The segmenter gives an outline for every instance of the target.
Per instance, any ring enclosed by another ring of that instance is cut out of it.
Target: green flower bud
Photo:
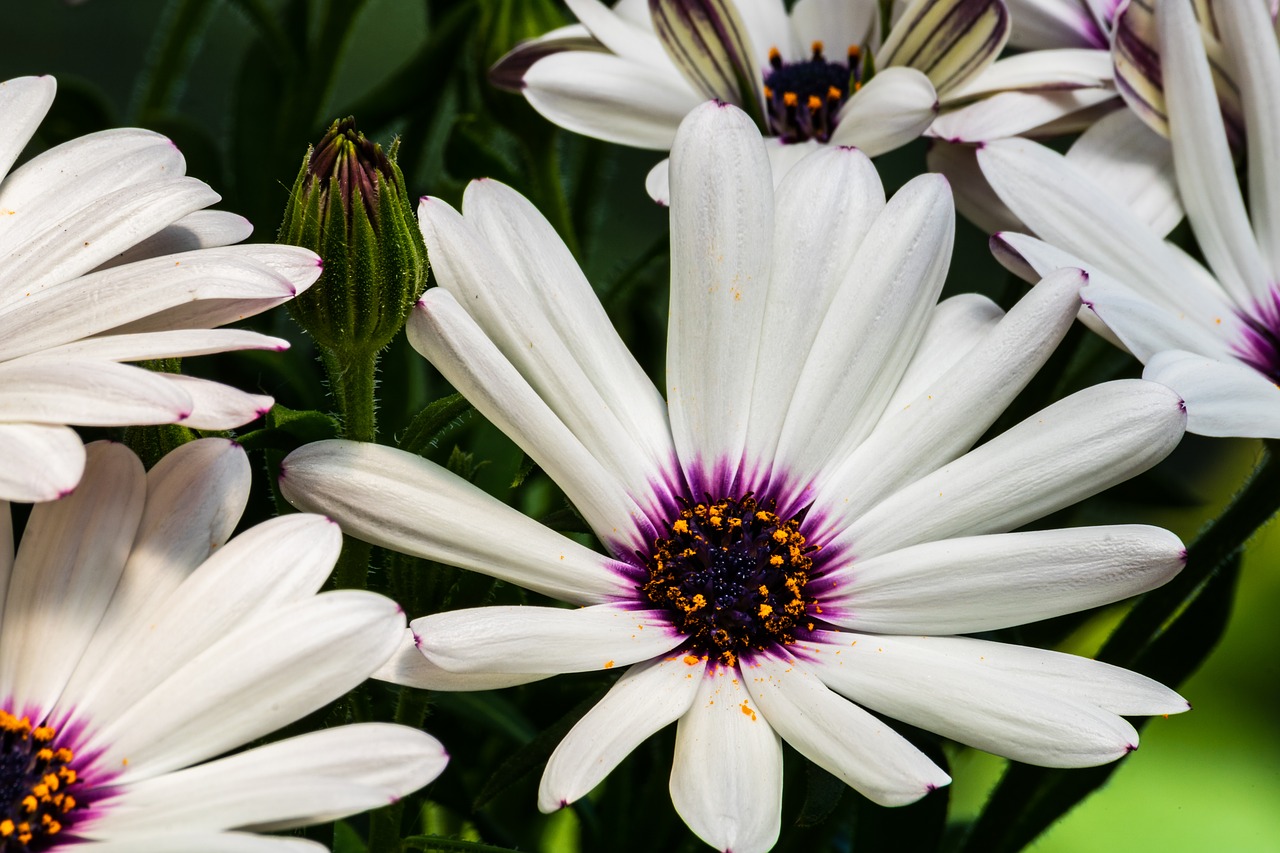
[[[426,250],[411,207],[402,174],[395,161],[398,140],[388,154],[356,130],[353,117],[335,121],[317,146],[309,149],[293,187],[278,237],[279,242],[306,247],[318,253],[324,261],[323,275],[311,288],[287,304],[292,315],[323,347],[340,356],[374,355],[392,340],[425,287],[427,267]]]

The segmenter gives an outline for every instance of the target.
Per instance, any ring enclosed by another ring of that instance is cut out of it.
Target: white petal
[[[82,206],[59,212],[58,220],[45,227],[21,228],[7,229],[0,237],[0,279],[21,278],[25,289],[35,292],[87,273],[131,246],[184,216],[218,201],[220,197],[202,182],[187,177],[173,177],[122,188]],[[74,203],[81,201],[74,194],[67,200]]]
[[[338,520],[348,534],[393,550],[470,569],[573,603],[597,603],[618,598],[634,588],[635,579],[626,577],[628,566],[609,559],[527,517],[432,462],[400,450],[363,443],[334,440],[309,444],[289,454],[281,468],[280,488],[285,498],[302,510],[326,513]]]
[[[609,669],[664,655],[685,640],[684,636],[672,627],[665,611],[634,610],[614,605],[594,605],[578,609],[526,606],[491,606],[444,612],[416,619],[411,625],[423,653],[440,667],[458,672],[564,673]]]
[[[989,182],[1009,208],[1044,241],[1082,259],[1091,275],[1097,267],[1154,301],[1217,317],[1228,304],[1223,291],[1212,292],[1189,278],[1159,236],[1133,212],[1119,204],[1087,174],[1062,155],[1028,140],[1008,139],[987,144],[978,152],[978,160]]]
[[[693,493],[700,494],[705,489],[719,493],[733,481],[744,448],[754,374],[741,365],[755,365],[769,279],[772,249],[774,201],[771,171],[758,131],[743,111],[714,101],[697,108],[682,125],[671,157],[671,297],[667,349],[667,395],[676,449]]]
[[[180,388],[192,401],[190,413],[179,421],[182,425],[197,429],[222,430],[238,427],[265,415],[272,407],[274,400],[270,396],[250,394],[217,382],[179,374],[159,374],[168,382]]]
[[[901,735],[869,713],[829,690],[807,665],[790,658],[779,659],[762,654],[743,666],[744,681],[762,714],[786,742],[811,761],[831,773],[880,806],[903,806],[950,782],[950,777]]]
[[[541,811],[550,812],[576,801],[588,793],[641,743],[654,733],[683,716],[691,708],[706,669],[706,658],[686,655],[638,664],[630,668],[586,715],[578,721],[556,748],[549,759],[539,787],[538,803]]]
[[[1164,458],[1181,439],[1186,417],[1180,397],[1163,386],[1140,380],[1120,380],[1093,386],[1061,400],[958,459],[893,494],[853,522],[838,537],[835,547],[848,547],[855,556],[866,558],[913,544],[960,535],[1007,531],[1103,490],[1145,470]]]
[[[253,228],[251,223],[242,216],[224,211],[202,210],[185,216],[111,260],[103,264],[102,268],[112,267],[141,260],[200,249],[221,247],[241,242],[251,235]]]
[[[652,538],[652,526],[618,477],[596,458],[526,381],[452,295],[440,287],[426,292],[407,322],[409,343],[426,358],[491,422],[522,448],[559,486],[603,542],[615,553],[629,553]]]
[[[1109,50],[1068,48],[1068,49],[1039,50],[1015,55],[996,62],[961,88],[950,90],[947,94],[948,104],[1005,91],[1023,91],[1103,87],[1112,85],[1112,64]]]
[[[121,666],[132,667],[131,661],[122,662],[118,653],[134,625],[149,624],[173,590],[230,537],[249,498],[251,471],[246,453],[240,446],[226,439],[208,438],[189,442],[168,453],[148,472],[146,503],[129,556],[110,603],[94,633],[94,638],[62,696],[70,705],[82,701],[88,689]]]
[[[1094,124],[1071,146],[1066,155],[1067,160],[1089,175],[1116,200],[1133,212],[1157,235],[1166,235],[1183,219],[1183,212],[1174,174],[1171,147],[1168,141],[1154,132],[1130,110],[1117,110]]]
[[[926,164],[929,171],[942,173],[951,185],[957,211],[986,234],[1007,230],[1028,230],[996,194],[983,175],[976,158],[977,150],[974,146],[953,144],[936,139],[930,141],[926,154]]]
[[[524,76],[524,94],[531,105],[548,120],[569,130],[607,141],[644,148],[668,150],[671,146],[681,119],[704,99],[686,83],[627,60],[596,52],[572,51],[551,55],[536,62]]]
[[[670,207],[670,194],[669,171],[670,161],[668,157],[660,161],[646,174],[645,186],[646,192],[653,201],[665,207]]]
[[[830,307],[806,360],[779,441],[775,475],[805,483],[832,458],[839,458],[867,434],[878,419],[913,354],[943,284],[951,253],[955,217],[946,180],[929,174],[913,179],[888,202],[862,243]]]
[[[264,735],[315,710],[355,687],[395,651],[403,631],[403,614],[394,602],[363,590],[340,590],[315,596],[244,623],[210,645],[124,713],[97,728],[85,743],[84,751],[104,750],[95,761],[105,768],[124,768],[115,783],[124,784],[193,764]]]
[[[773,458],[779,434],[806,355],[811,347],[837,289],[853,265],[855,254],[885,203],[884,192],[874,167],[863,152],[830,146],[810,156],[791,170],[777,187],[773,259],[766,298],[746,442],[748,464],[765,464]]]
[[[1061,47],[1087,47],[1105,49],[1108,45],[1108,35],[1079,0],[1005,0],[1011,11],[1012,31],[1009,41],[1010,46],[1036,50]]]
[[[918,347],[885,409],[885,417],[889,417],[923,393],[989,334],[1006,314],[990,298],[977,294],[965,292],[939,302],[932,311]]]
[[[819,636],[825,644],[812,662],[820,678],[833,689],[878,712],[984,750],[1027,763],[1053,767],[1096,766],[1119,758],[1137,747],[1137,733],[1129,723],[1072,692],[1068,685],[1050,693],[1037,683],[986,665],[984,660],[934,653],[933,645],[945,646],[951,638],[916,638],[830,632]],[[1005,647],[985,642],[982,646],[994,652]]]
[[[1245,293],[1260,298],[1267,295],[1272,279],[1254,238],[1236,179],[1219,104],[1203,46],[1200,28],[1188,3],[1176,2],[1162,4],[1157,20],[1165,98],[1179,189],[1199,245],[1219,281],[1243,304]]]
[[[1079,308],[1079,288],[1084,276],[1079,270],[1063,269],[1051,274],[1032,289],[986,335],[896,412],[888,412],[874,430],[818,489],[817,508],[831,508],[836,519],[856,517],[894,490],[967,452],[990,427],[1048,359],[1069,328]]]
[[[1233,358],[1230,342],[1242,339],[1247,327],[1234,312],[1210,318],[1203,318],[1180,311],[1174,311],[1133,292],[1108,276],[1095,273],[1081,293],[1088,308],[1112,330],[1135,357],[1145,363],[1158,352],[1168,349],[1183,349],[1222,360]]]
[[[87,833],[98,838],[127,833],[141,834],[243,828],[269,831],[330,821],[393,802],[432,781],[443,771],[448,757],[439,741],[424,732],[405,726],[369,723],[315,731],[195,767],[155,777],[124,788],[118,796],[101,801],[102,817],[88,826]]]
[[[25,294],[20,303],[0,311],[0,358],[8,359],[111,330],[137,332],[186,327],[209,327],[237,319],[289,299],[298,291],[294,284],[275,270],[246,256],[245,247],[229,247],[144,261],[86,275],[47,290]],[[240,311],[216,322],[165,324],[163,317],[192,315],[246,303],[262,306],[251,312]],[[206,299],[220,304],[213,309],[203,303]]]
[[[1275,31],[1261,3],[1221,3],[1221,9],[1215,6],[1226,52],[1236,63],[1234,79],[1238,81],[1244,110],[1248,152],[1252,152],[1247,172],[1249,205],[1255,238],[1268,263],[1273,281],[1280,276],[1280,176],[1275,159],[1265,154],[1280,147],[1280,105],[1276,101],[1280,86],[1280,58]]]
[[[715,667],[698,680],[699,688],[691,709],[679,720],[670,785],[671,800],[678,814],[699,838],[721,851],[736,853],[766,853],[776,842],[780,833],[782,788],[783,784],[781,740],[754,706],[738,670]]]
[[[650,457],[649,470],[661,470],[671,463],[674,452],[664,399],[622,341],[582,270],[548,221],[525,197],[497,181],[472,181],[464,195],[464,214],[509,268],[519,276],[559,338],[589,380],[592,388],[618,419],[639,450]],[[433,259],[438,277],[440,258],[436,252]],[[622,437],[615,433],[610,437],[616,445]],[[511,281],[503,281],[500,286],[510,289]]]
[[[850,98],[840,110],[837,126],[830,140],[831,144],[856,146],[872,157],[891,151],[921,136],[934,120],[938,109],[937,94],[926,76],[912,68],[885,68]]]
[[[1179,538],[1160,528],[1130,525],[999,534],[928,542],[850,563],[822,577],[819,587],[824,620],[858,631],[900,634],[947,634],[997,630],[1107,604],[1159,587],[1184,567],[1185,550]]]
[[[1114,91],[1102,87],[1056,91],[1005,91],[985,98],[967,106],[945,112],[935,120],[929,130],[929,134],[948,141],[977,143],[1004,138],[1043,128],[1053,123],[1097,106],[1116,97]]]
[[[80,480],[85,464],[85,452],[79,436],[69,427],[21,423],[0,423],[0,447],[4,448],[0,458],[0,500],[26,502],[48,501],[67,495]]]
[[[241,833],[196,833],[180,832],[175,834],[139,836],[129,834],[121,838],[77,843],[74,849],[86,853],[173,853],[178,850],[184,853],[328,853],[329,848],[319,843],[299,838],[271,837]]]
[[[90,721],[110,720],[123,713],[212,644],[255,619],[269,619],[274,612],[313,595],[329,575],[341,549],[341,537],[336,524],[316,516],[295,514],[272,519],[253,527],[217,550],[171,592],[156,610],[145,610],[140,601],[137,615],[112,634],[95,635],[93,645],[109,647],[89,650],[85,662],[98,664],[78,671],[65,696],[68,704],[83,712]]]
[[[392,657],[369,677],[376,679],[423,689],[443,691],[475,691],[497,689],[528,683],[550,677],[553,673],[534,674],[497,672],[489,673],[457,673],[445,670],[433,663],[419,650],[416,636],[410,628],[405,630],[400,646]]]
[[[464,195],[465,217],[438,199],[425,198],[418,209],[422,230],[438,284],[452,295],[520,375],[591,454],[623,484],[636,502],[649,501],[653,484],[672,463],[673,450],[661,397],[621,342],[577,264],[552,227],[519,194],[492,181],[474,181]]]
[[[798,0],[791,8],[790,21],[801,50],[815,41],[822,41],[829,56],[838,56],[852,46],[866,46],[874,37],[878,39],[879,9],[877,4],[839,0]]]
[[[35,359],[21,359],[0,364],[0,419],[50,424],[73,424],[89,426],[111,426],[178,422],[192,413],[193,405],[190,396],[180,387],[167,381],[161,375],[139,367],[100,361],[55,362]]]
[[[611,9],[597,0],[566,0],[569,9],[597,40],[617,56],[653,69],[669,69],[673,78],[679,76],[650,25],[646,27],[629,20],[615,9]]]
[[[1188,431],[1203,435],[1280,438],[1280,386],[1253,368],[1235,361],[1218,360],[1180,350],[1168,350],[1151,357],[1143,374],[1144,378],[1167,385],[1182,395],[1186,402]]]
[[[129,553],[142,512],[145,495],[145,473],[138,458],[120,443],[96,442],[88,447],[85,478],[72,494],[56,502],[37,504],[33,509],[16,555],[0,628],[0,695],[12,697],[36,718],[51,710],[84,652],[110,600]]]
[[[0,82],[0,114],[4,119],[6,131],[0,144],[0,178],[6,174],[36,130],[52,104],[56,90],[56,82],[52,76],[20,77]]]
[[[235,329],[183,329],[136,334],[114,334],[84,339],[33,353],[28,357],[34,359],[77,359],[115,361],[140,361],[195,356],[244,349],[254,349],[282,351],[289,347],[287,341],[247,330]]]

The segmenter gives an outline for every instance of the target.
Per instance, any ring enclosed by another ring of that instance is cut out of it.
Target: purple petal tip
[[[67,489],[61,490],[59,491],[56,499],[60,500],[65,498],[73,494],[76,488],[72,487]]]
[[[1128,744],[1126,747],[1126,754],[1134,752],[1138,749],[1138,744]]]

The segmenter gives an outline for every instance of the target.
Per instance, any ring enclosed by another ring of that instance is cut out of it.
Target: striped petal
[[[962,86],[981,73],[993,62],[1008,39],[1010,31],[1009,12],[1003,0],[914,0],[894,24],[877,58],[880,67],[909,66],[925,73],[941,96]]]

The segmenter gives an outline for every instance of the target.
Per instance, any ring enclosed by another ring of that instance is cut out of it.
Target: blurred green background
[[[252,23],[307,8],[302,0],[196,0],[95,0],[75,6],[55,0],[12,0],[0,39],[0,78],[43,72],[59,77],[59,99],[32,150],[102,127],[137,123],[171,135],[188,157],[189,171],[224,193],[224,208],[247,214],[257,226],[255,240],[271,240],[302,154],[332,118],[353,113],[368,135],[384,143],[403,135],[402,161],[411,193],[440,195],[455,203],[467,178],[496,174],[528,194],[571,241],[624,336],[653,375],[660,375],[665,317],[665,214],[644,196],[642,177],[660,154],[622,150],[556,132],[531,113],[521,98],[491,91],[482,70],[519,37],[549,29],[563,12],[549,0],[448,1],[380,0],[349,4],[355,13],[341,47],[302,65]],[[1237,593],[1234,615],[1222,643],[1183,689],[1195,711],[1149,724],[1139,752],[1126,761],[1109,784],[1032,845],[1037,851],[1280,851],[1280,726],[1274,721],[1280,694],[1280,530],[1272,525],[1250,545]],[[1162,469],[1155,483],[1178,481],[1178,506],[1152,509],[1126,503],[1123,520],[1165,524],[1188,541],[1245,478],[1260,449],[1258,443],[1188,441]],[[273,330],[296,341],[281,379],[250,356],[226,356],[215,369],[237,371],[294,408],[323,407],[310,348],[280,311]],[[984,234],[962,222],[948,291],[981,290],[1007,305],[1020,290],[989,257]],[[402,346],[388,354],[384,394],[404,398],[389,410],[411,411],[447,390]],[[1002,762],[968,751],[953,764],[952,821],[977,814]],[[507,499],[519,455],[475,422],[457,440],[495,448],[476,482]],[[878,161],[890,190],[923,168],[923,142]],[[543,825],[543,848],[564,849],[575,834],[569,812]],[[1118,615],[1113,607],[1072,635],[1077,648],[1089,651]],[[526,508],[546,503],[545,484],[534,481],[520,500]],[[534,138],[553,157],[529,163],[523,144]],[[1113,369],[1134,376],[1135,367],[1106,352]],[[153,71],[159,68],[183,68],[185,83]],[[324,43],[325,20],[309,19],[317,40]]]

